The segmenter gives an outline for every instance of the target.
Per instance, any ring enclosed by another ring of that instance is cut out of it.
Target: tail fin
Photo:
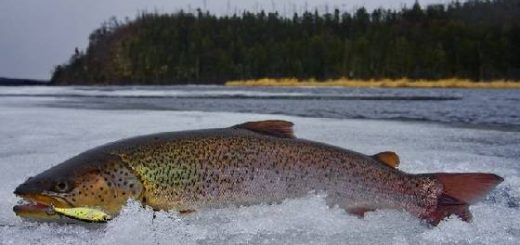
[[[436,225],[445,218],[453,214],[458,216],[465,221],[471,221],[472,216],[468,208],[470,204],[474,203],[479,199],[483,197],[495,187],[503,181],[503,178],[494,174],[482,173],[437,173],[429,175],[438,180],[443,186],[443,193],[439,196],[436,210],[422,217],[432,225]]]

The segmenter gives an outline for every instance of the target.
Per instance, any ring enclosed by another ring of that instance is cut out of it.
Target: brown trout
[[[313,192],[325,192],[327,205],[340,207],[353,214],[361,216],[367,211],[378,209],[396,209],[406,211],[435,225],[448,216],[455,215],[467,221],[471,218],[468,206],[484,196],[504,179],[496,175],[488,173],[445,173],[409,174],[396,169],[400,159],[394,152],[384,152],[371,156],[325,144],[297,138],[293,135],[291,122],[274,120],[244,123],[228,128],[162,133],[126,139],[98,147],[80,154],[28,180],[16,188],[14,193],[24,199],[26,203],[13,207],[16,214],[22,217],[43,220],[57,220],[61,217],[54,212],[49,212],[49,207],[65,208],[92,208],[100,210],[111,216],[117,215],[129,199],[134,199],[156,210],[174,210],[184,213],[203,209],[280,202],[286,199],[301,197]]]

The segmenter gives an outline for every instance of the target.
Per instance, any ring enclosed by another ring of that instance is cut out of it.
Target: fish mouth
[[[53,220],[60,219],[60,216],[54,212],[54,207],[67,208],[71,207],[72,205],[62,198],[57,196],[52,196],[41,194],[27,194],[23,195],[17,195],[22,198],[17,205],[13,206],[13,210],[17,216],[24,218],[39,220]]]

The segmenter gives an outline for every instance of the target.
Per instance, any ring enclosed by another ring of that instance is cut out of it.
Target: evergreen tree
[[[365,79],[380,78],[393,78],[438,79],[456,77],[482,81],[494,79],[505,79],[520,80],[520,0],[472,0],[462,3],[457,1],[447,5],[432,5],[424,7],[417,2],[410,8],[404,8],[399,11],[380,9],[369,12],[363,7],[351,13],[334,10],[330,13],[320,14],[316,11],[295,14],[290,18],[283,17],[276,13],[261,12],[257,13],[245,12],[239,15],[217,17],[199,9],[193,13],[180,12],[173,14],[141,13],[135,20],[122,22],[112,18],[90,34],[88,49],[75,51],[67,63],[56,67],[51,80],[56,84],[186,84],[223,83],[228,80],[270,77],[277,78],[283,77],[329,79],[344,77]]]

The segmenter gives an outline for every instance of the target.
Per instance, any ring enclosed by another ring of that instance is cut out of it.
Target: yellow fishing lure
[[[53,211],[58,214],[74,219],[89,222],[106,222],[112,219],[112,217],[108,214],[98,209],[82,207],[74,208],[61,208],[53,207]]]

